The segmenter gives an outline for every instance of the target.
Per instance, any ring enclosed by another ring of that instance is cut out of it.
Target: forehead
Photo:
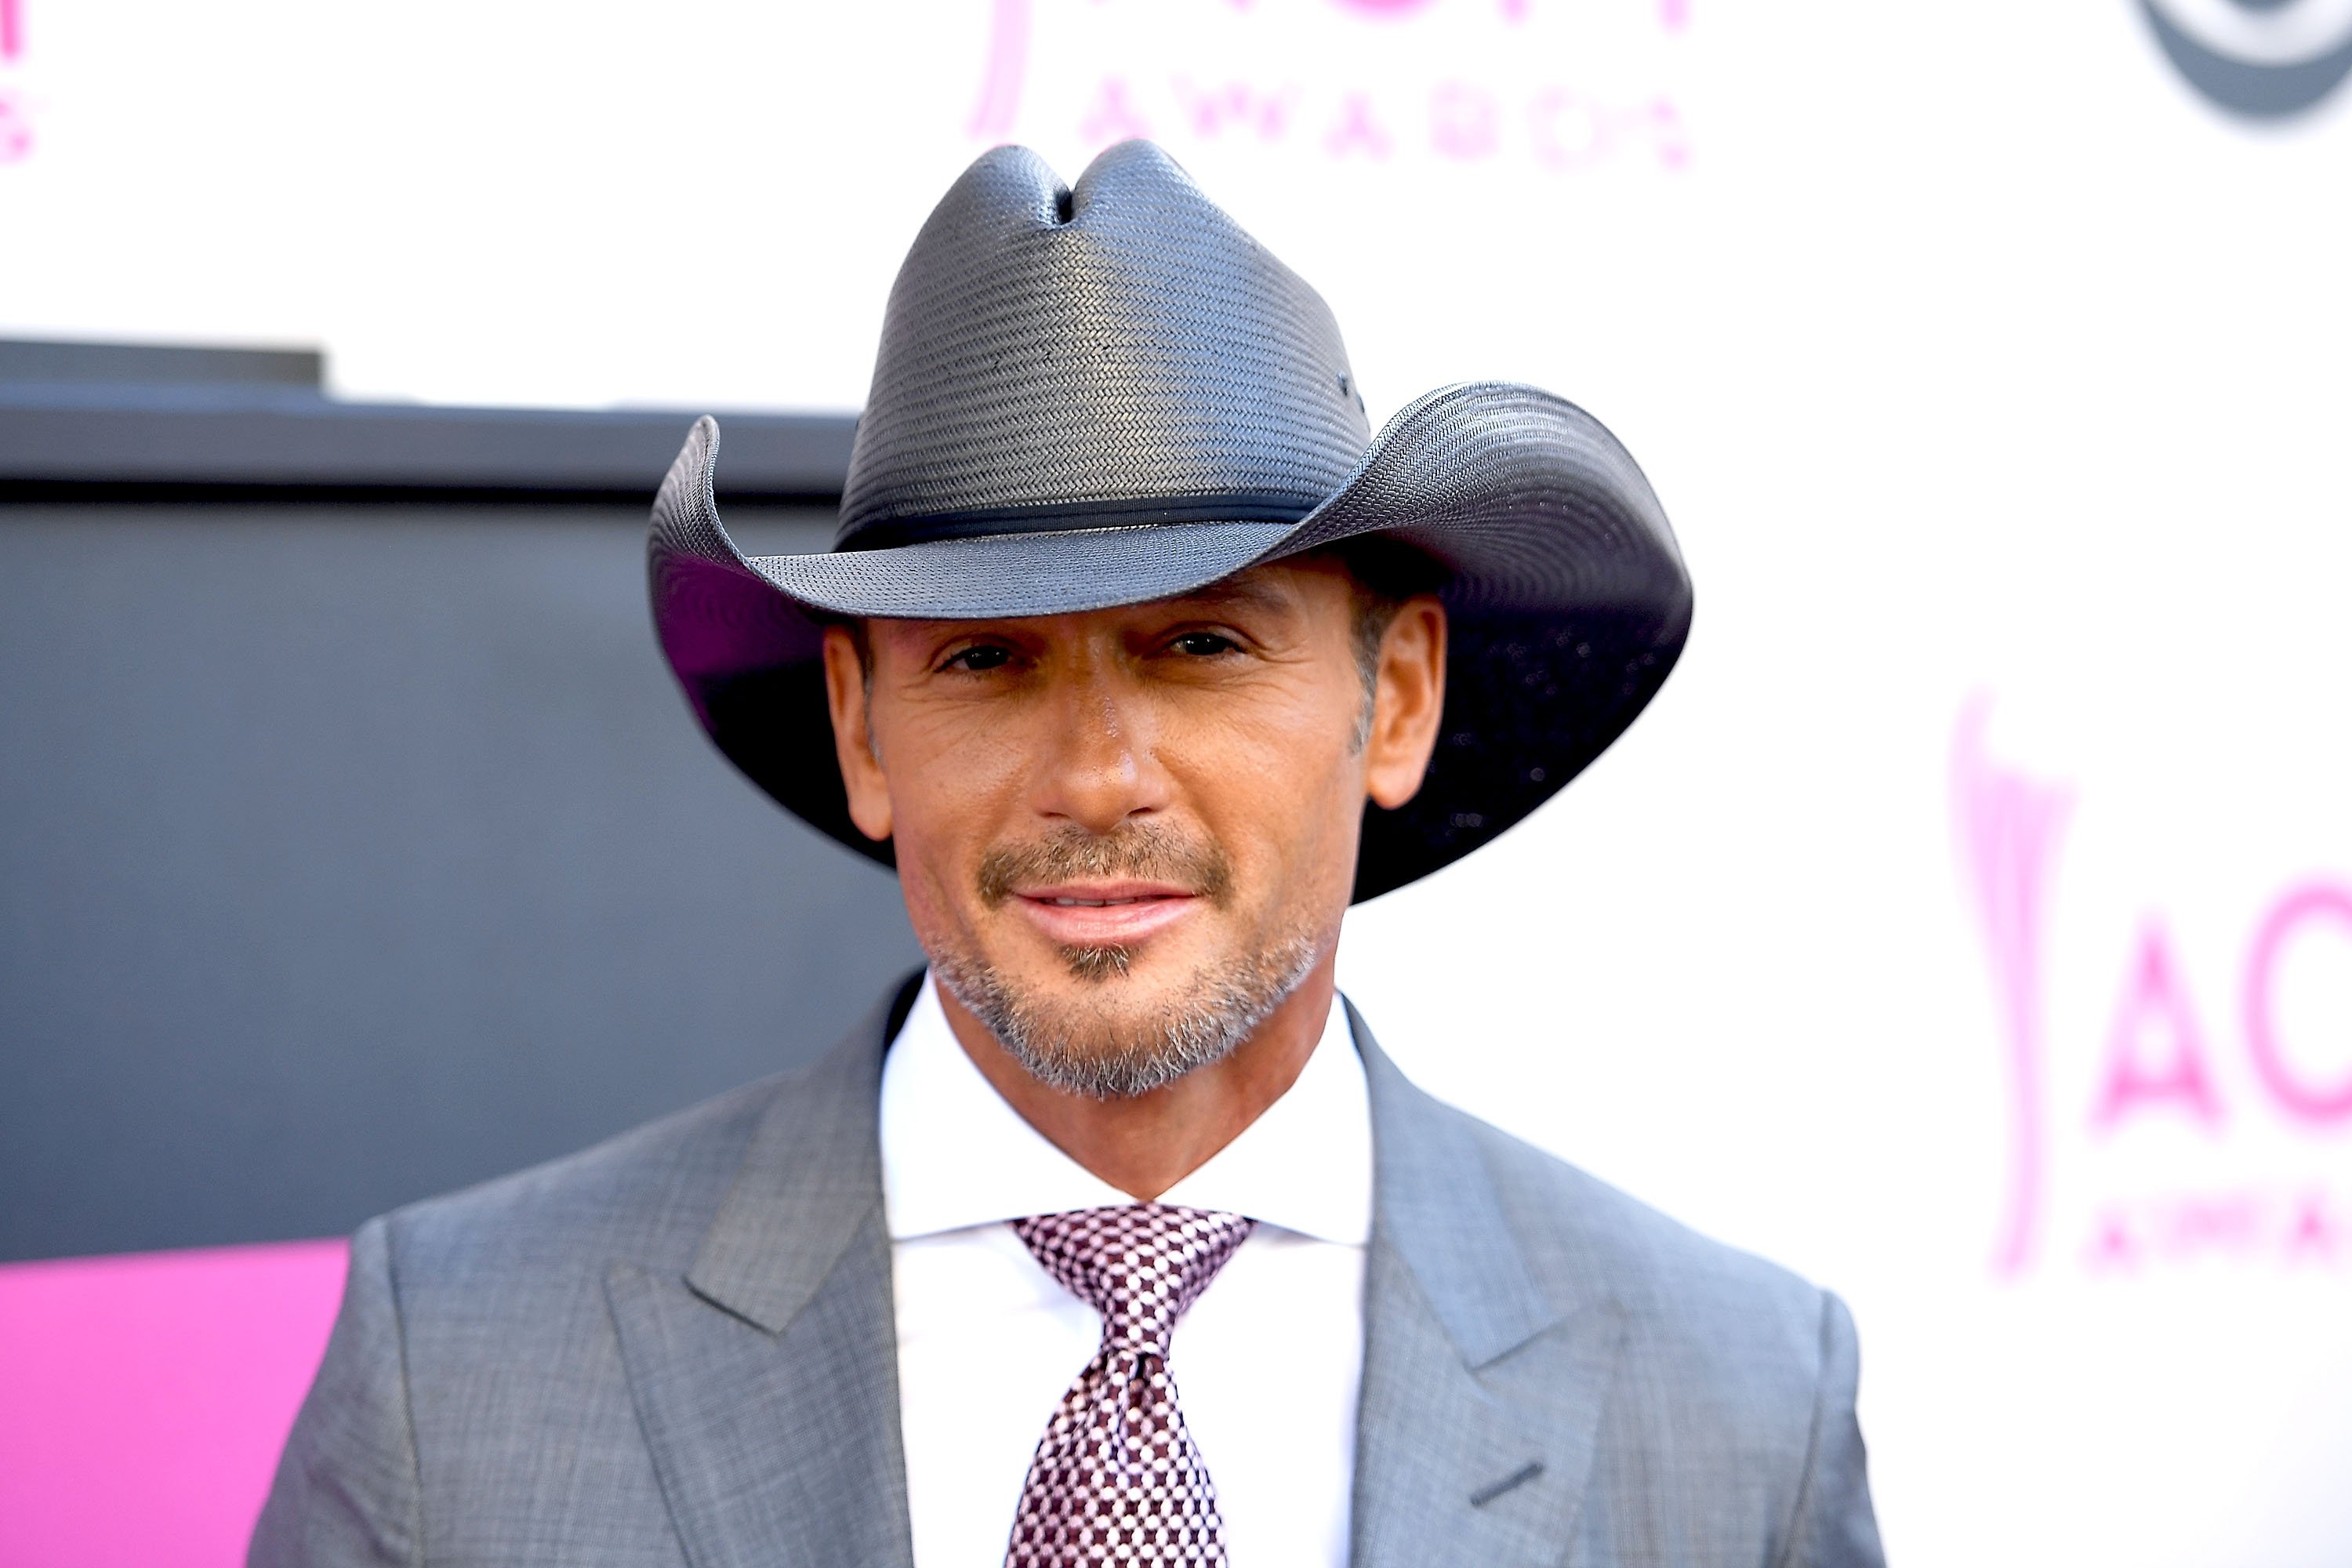
[[[949,627],[964,630],[988,626],[1042,637],[1083,637],[1200,616],[1232,616],[1306,627],[1328,618],[1342,622],[1356,590],[1355,580],[1343,563],[1322,554],[1308,554],[1289,560],[1258,565],[1182,595],[1129,605],[1064,615],[943,621],[906,619],[878,620],[870,624],[887,634],[918,635]]]

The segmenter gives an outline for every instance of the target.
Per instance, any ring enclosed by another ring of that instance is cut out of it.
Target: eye
[[[1173,650],[1192,658],[1209,658],[1238,650],[1238,646],[1233,639],[1217,633],[1206,631],[1193,631],[1180,635],[1170,645]]]
[[[950,655],[939,667],[943,670],[950,669],[974,673],[997,669],[1009,663],[1012,656],[1010,650],[999,646],[982,644],[962,648]]]

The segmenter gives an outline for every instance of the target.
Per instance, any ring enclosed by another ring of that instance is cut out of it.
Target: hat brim
[[[1685,643],[1693,605],[1690,580],[1659,502],[1631,456],[1598,421],[1566,401],[1528,386],[1475,382],[1431,392],[1391,418],[1348,481],[1300,520],[1066,527],[815,554],[745,558],[724,531],[712,497],[719,426],[698,420],[654,505],[648,562],[654,620],[665,653],[709,737],[753,782],[811,825],[872,859],[892,863],[890,845],[866,839],[847,818],[821,671],[822,623],[831,616],[967,620],[1073,613],[1180,595],[1252,566],[1353,539],[1384,535],[1423,551],[1445,569],[1450,646],[1446,705],[1431,768],[1416,798],[1394,811],[1367,806],[1354,894],[1358,902],[1419,879],[1490,841],[1549,798],[1622,734],[1663,684]]]

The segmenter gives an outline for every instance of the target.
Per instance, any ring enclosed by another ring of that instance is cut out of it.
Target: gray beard
[[[1304,934],[1295,934],[1261,952],[1197,973],[1186,1000],[1154,1018],[1129,1026],[1106,1018],[1083,993],[1072,998],[1023,993],[987,962],[967,954],[932,954],[935,972],[942,984],[1037,1081],[1057,1090],[1100,1100],[1134,1098],[1150,1092],[1232,1054],[1301,985],[1318,963],[1318,946]],[[1071,973],[1087,988],[1113,984],[1129,970],[1129,953],[1122,948],[1066,950]]]

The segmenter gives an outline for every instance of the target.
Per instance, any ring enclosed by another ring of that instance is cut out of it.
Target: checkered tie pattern
[[[1109,1563],[1223,1565],[1227,1561],[1214,1488],[1182,1417],[1167,1357],[1173,1327],[1250,1233],[1255,1222],[1237,1215],[1145,1203],[1036,1216],[1013,1221],[1013,1227],[1050,1275],[1104,1315],[1102,1345],[1063,1397],[1034,1457],[1007,1550],[1006,1568],[1061,1568]]]

